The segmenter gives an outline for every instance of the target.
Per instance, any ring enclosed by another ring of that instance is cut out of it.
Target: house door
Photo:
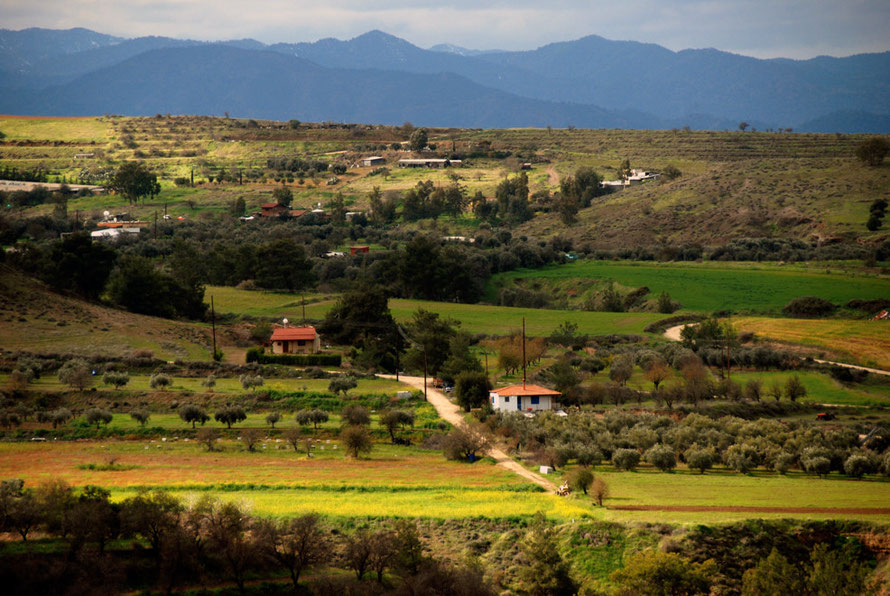
[[[517,409],[520,410],[522,409],[522,398],[521,396],[517,396],[517,401],[516,399],[517,405]]]

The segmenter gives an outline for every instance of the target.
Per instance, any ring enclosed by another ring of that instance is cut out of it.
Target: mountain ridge
[[[157,49],[200,47],[232,47],[253,53],[260,64],[269,60],[260,56],[269,51],[310,61],[321,67],[340,70],[340,76],[366,86],[368,73],[381,72],[423,75],[451,74],[477,85],[467,103],[491,102],[497,97],[506,102],[502,112],[530,117],[528,123],[509,120],[511,127],[543,122],[556,126],[575,112],[578,127],[594,121],[637,128],[692,127],[733,128],[743,120],[758,128],[821,128],[821,132],[890,132],[890,52],[802,60],[753,58],[712,49],[670,50],[656,44],[631,41],[615,41],[596,35],[552,43],[527,51],[496,51],[424,49],[383,31],[373,30],[347,40],[327,38],[312,42],[266,44],[250,39],[210,42],[159,37],[121,39],[83,29],[60,31],[46,30],[0,31],[0,88],[20,98],[1,102],[7,110],[26,114],[34,99],[55,93],[77,80]],[[392,93],[385,96],[400,105],[367,115],[382,123],[399,111],[430,114],[419,122],[438,125],[459,115],[453,109],[442,112],[441,102],[430,102],[426,110],[416,110]],[[324,120],[347,120],[358,111],[353,106],[339,113],[331,107]],[[63,98],[47,98],[36,105],[59,110],[63,116],[66,108]],[[491,117],[473,119],[467,113],[453,125],[472,126]],[[411,79],[387,74],[388,84]],[[42,52],[32,52],[35,38],[43,41]],[[212,113],[210,99],[200,113]],[[270,93],[275,85],[260,82]],[[326,89],[315,81],[317,93]],[[153,69],[161,66],[149,60]]]

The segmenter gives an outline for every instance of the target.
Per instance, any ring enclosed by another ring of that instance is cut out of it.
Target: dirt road
[[[827,364],[851,369],[867,371],[867,372],[880,375],[890,376],[890,371],[837,362],[824,360],[814,359],[815,362],[823,364]],[[682,324],[666,329],[663,334],[667,339],[675,341],[681,341],[681,331],[688,325]]]
[[[556,493],[556,486],[544,477],[527,469],[508,456],[504,451],[498,448],[491,448],[487,454],[495,460],[497,464],[530,481],[542,487],[549,492]],[[461,409],[455,404],[443,393],[435,389],[429,384],[427,390],[428,401],[435,407],[440,417],[455,426],[462,426],[466,425]],[[413,377],[400,375],[399,380],[423,392],[424,384],[424,377]],[[395,375],[377,375],[384,378],[395,379]]]

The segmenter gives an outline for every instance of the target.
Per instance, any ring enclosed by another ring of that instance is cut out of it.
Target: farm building
[[[318,353],[321,347],[320,338],[313,326],[306,326],[304,327],[292,327],[278,328],[274,330],[270,340],[273,354],[301,354]]]
[[[368,246],[350,246],[350,255],[354,255],[358,254],[369,253],[370,247]]]
[[[632,169],[630,175],[626,179],[605,181],[601,182],[601,186],[604,188],[609,188],[614,191],[620,190],[626,187],[636,185],[646,181],[658,179],[661,174],[642,170]]]
[[[555,409],[557,399],[562,393],[540,386],[531,384],[520,384],[496,389],[490,392],[490,402],[493,409],[503,411],[538,411]]]
[[[372,156],[361,159],[361,165],[364,167],[370,167],[381,166],[386,163],[386,159],[380,156]]]
[[[401,168],[436,168],[461,167],[463,161],[459,160],[454,160],[430,158],[423,159],[400,159],[397,165]]]
[[[290,211],[288,207],[277,203],[266,203],[261,205],[261,217],[276,217],[287,213]]]

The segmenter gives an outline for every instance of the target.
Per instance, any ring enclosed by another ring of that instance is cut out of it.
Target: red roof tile
[[[265,203],[267,204],[262,204],[262,209],[272,209],[278,207],[278,203]]]
[[[314,340],[316,336],[316,332],[315,328],[311,326],[305,327],[298,327],[280,328],[274,329],[271,339],[271,341],[293,340]]]
[[[530,384],[526,384],[525,387],[518,385],[509,386],[493,390],[492,392],[502,396],[556,396],[561,395],[561,393],[541,386]]]

